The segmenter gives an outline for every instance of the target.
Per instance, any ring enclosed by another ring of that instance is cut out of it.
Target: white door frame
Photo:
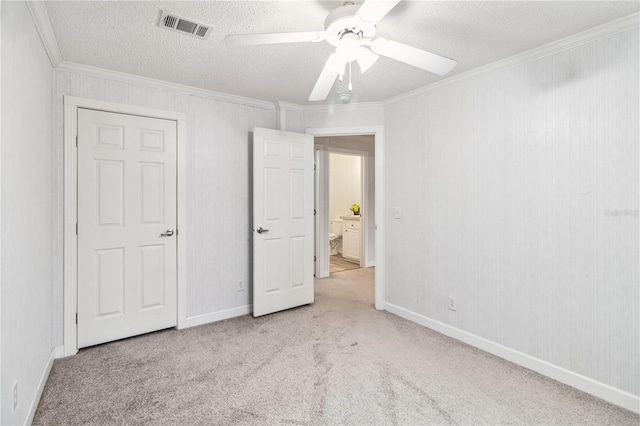
[[[384,152],[384,126],[375,126],[336,127],[326,128],[306,128],[306,133],[319,137],[338,136],[374,135],[375,163],[375,201],[376,205],[375,212],[375,265],[376,269],[375,276],[375,308],[379,310],[385,310],[385,254],[384,227],[385,211],[383,158]],[[318,255],[322,256],[322,250]]]
[[[76,232],[77,216],[77,148],[76,144],[77,132],[77,109],[82,108],[176,121],[177,125],[177,284],[178,291],[177,298],[177,329],[186,326],[186,252],[186,114],[88,99],[64,95],[64,102],[64,266],[63,275],[64,293],[63,326],[64,334],[63,341],[64,351],[63,356],[70,356],[78,353],[76,316],[77,312],[77,236]]]
[[[314,145],[316,184],[314,188],[315,206],[314,224],[316,228],[314,248],[315,261],[314,268],[314,276],[317,278],[324,278],[329,276],[330,268],[330,260],[328,256],[330,251],[328,238],[319,238],[319,235],[329,235],[329,220],[326,209],[320,207],[325,207],[329,183],[329,175],[326,171],[329,163],[329,153],[323,146],[319,150],[314,138]]]

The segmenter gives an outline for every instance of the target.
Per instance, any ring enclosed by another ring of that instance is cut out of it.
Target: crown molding
[[[281,101],[277,101],[275,106],[279,109],[296,112],[301,113],[305,112],[304,111],[304,107],[300,105]]]
[[[46,52],[54,69],[134,84],[161,89],[223,101],[270,110],[275,110],[274,104],[270,102],[223,93],[154,79],[75,63],[63,60],[44,1],[27,0],[26,4],[29,10]]]
[[[383,102],[384,106],[400,101],[412,98],[421,94],[445,87],[491,72],[522,64],[564,51],[614,34],[632,29],[640,26],[640,13],[636,13],[567,37],[527,51],[480,67],[403,94],[391,98]]]
[[[362,102],[364,103],[336,104],[308,105],[302,107],[305,113],[308,112],[344,112],[372,110],[384,111],[384,104],[381,102]]]
[[[274,111],[275,107],[274,103],[266,101],[223,93],[165,81],[105,69],[66,61],[62,61],[56,68],[57,70],[117,81],[126,83],[133,84],[191,95],[232,103]]]
[[[62,57],[53,29],[44,1],[34,1],[28,0],[26,3],[42,42],[46,52],[50,60],[52,67],[57,67],[62,61]]]
[[[385,106],[476,77],[486,73],[518,65],[563,51],[621,32],[640,26],[640,13],[636,13],[588,30],[466,72],[391,98],[383,102],[372,102],[345,104],[300,105],[278,101],[276,103],[189,86],[75,63],[63,60],[44,1],[26,0],[27,5],[51,63],[54,68],[59,70],[161,89],[274,111],[280,109],[304,113],[311,112],[345,112],[369,110],[383,111]]]

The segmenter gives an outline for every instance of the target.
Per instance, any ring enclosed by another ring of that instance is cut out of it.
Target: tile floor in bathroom
[[[355,263],[345,260],[342,256],[338,254],[339,255],[330,255],[330,273],[333,273],[346,271],[360,268],[359,264]]]

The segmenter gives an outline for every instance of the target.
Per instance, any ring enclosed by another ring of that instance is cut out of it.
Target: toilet
[[[330,255],[336,255],[341,251],[342,229],[342,219],[332,219],[330,222],[330,230],[329,237],[330,251]]]

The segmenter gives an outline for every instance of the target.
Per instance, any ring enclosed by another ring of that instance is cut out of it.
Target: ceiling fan
[[[379,37],[375,38],[376,24],[398,4],[401,0],[367,0],[360,6],[348,3],[330,12],[325,21],[325,30],[317,32],[269,33],[259,34],[242,34],[226,35],[225,42],[227,46],[239,46],[305,42],[319,42],[325,40],[336,47],[336,52],[329,57],[309,97],[309,101],[321,101],[326,99],[337,77],[345,74],[346,65],[354,61],[358,63],[363,73],[382,55],[439,75],[445,75],[455,67],[457,61],[404,44]]]

